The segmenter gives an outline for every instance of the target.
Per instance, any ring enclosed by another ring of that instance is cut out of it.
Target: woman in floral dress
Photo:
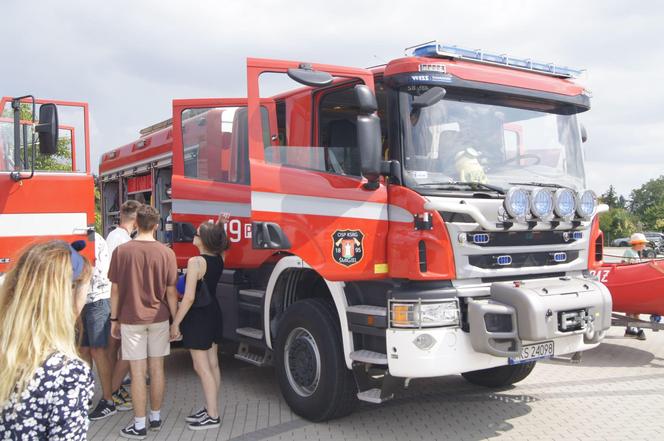
[[[83,306],[92,271],[89,263],[65,242],[52,241],[28,246],[0,287],[0,364],[2,371],[0,378],[0,440],[86,440],[88,425],[88,410],[93,393],[93,382],[90,369],[78,356],[75,341],[75,321]]]

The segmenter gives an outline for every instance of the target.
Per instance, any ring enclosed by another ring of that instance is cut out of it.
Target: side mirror
[[[310,64],[300,64],[299,68],[288,68],[287,74],[290,78],[299,83],[307,86],[316,87],[321,87],[329,85],[334,81],[332,75],[326,72],[318,71],[313,70]]]
[[[48,155],[52,155],[56,153],[57,149],[59,130],[57,106],[51,103],[41,105],[39,112],[39,121],[35,129],[38,134],[41,154]]]
[[[580,128],[581,138],[582,143],[584,143],[588,140],[588,136],[587,131],[584,125],[582,124],[580,124]]]
[[[376,114],[377,106],[376,98],[371,89],[364,85],[357,85],[355,88],[355,97],[358,108],[357,125],[356,123],[358,149],[360,149],[361,165],[362,176],[368,180],[365,188],[373,190],[377,189],[380,175],[381,153],[381,135],[380,122],[379,118]]]
[[[431,106],[442,100],[446,93],[446,91],[444,88],[436,86],[431,88],[422,94],[414,98],[412,103],[412,107],[413,111],[422,109],[423,108]]]

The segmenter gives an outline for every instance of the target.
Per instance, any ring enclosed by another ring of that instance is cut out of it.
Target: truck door
[[[188,258],[198,253],[191,241],[199,224],[210,219],[216,221],[221,213],[229,213],[231,217],[226,227],[230,247],[225,256],[226,266],[230,268],[254,267],[260,264],[267,253],[251,253],[251,241],[250,170],[249,165],[247,99],[188,99],[173,101],[173,162],[172,193],[173,247],[177,256],[179,266],[185,266]],[[263,100],[261,111],[267,133],[272,125],[276,125],[274,103]]]
[[[249,144],[251,175],[251,213],[253,224],[253,247],[279,253],[290,253],[303,259],[305,263],[329,280],[362,280],[385,277],[387,270],[386,245],[388,225],[387,191],[383,184],[371,190],[360,172],[360,158],[355,129],[357,114],[352,112],[354,105],[352,89],[356,84],[364,84],[374,91],[373,73],[364,69],[260,59],[248,59]],[[303,69],[331,74],[333,82],[323,85],[293,84],[292,88],[271,97],[277,104],[279,127],[267,137],[262,134],[259,107],[261,96],[261,76],[281,75],[286,80],[290,69]],[[276,147],[271,139],[280,139]],[[323,112],[321,103],[327,103]]]
[[[34,131],[32,98],[20,99],[20,144],[15,146],[12,98],[3,96],[0,100],[0,274],[7,272],[22,250],[32,242],[54,239],[60,239],[69,242],[80,240],[92,241],[95,223],[94,194],[94,182],[90,171],[89,120],[87,103],[36,99],[34,110],[38,116],[41,104],[50,103],[57,105],[59,136],[56,154],[43,156],[36,145],[34,160],[32,154],[32,136]],[[87,246],[83,253],[89,260],[94,261],[94,246]],[[20,179],[12,179],[12,172],[20,172]]]

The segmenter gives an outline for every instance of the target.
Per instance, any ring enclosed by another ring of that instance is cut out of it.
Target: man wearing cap
[[[643,233],[633,233],[630,238],[630,243],[631,247],[624,252],[622,260],[625,263],[637,263],[641,262],[641,253],[645,248],[648,241]],[[629,338],[635,338],[639,340],[646,340],[646,336],[644,330],[640,328],[627,326],[624,335]],[[640,315],[635,313],[629,313],[625,315],[629,318],[640,319]]]

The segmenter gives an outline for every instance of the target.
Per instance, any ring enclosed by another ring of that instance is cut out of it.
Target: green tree
[[[637,189],[634,189],[631,193],[630,211],[641,221],[646,229],[654,229],[661,230],[664,223],[664,175],[650,180]]]
[[[614,208],[600,215],[600,226],[604,234],[606,243],[610,244],[612,240],[621,237],[627,237],[638,230],[638,222],[630,212],[625,209],[619,208]]]
[[[614,208],[618,206],[618,196],[613,185],[610,185],[608,190],[599,197],[603,204],[607,204],[610,208]]]
[[[99,179],[97,175],[93,174],[94,185],[95,191],[95,229],[97,233],[103,236],[102,222],[101,207],[101,197],[100,184]]]

